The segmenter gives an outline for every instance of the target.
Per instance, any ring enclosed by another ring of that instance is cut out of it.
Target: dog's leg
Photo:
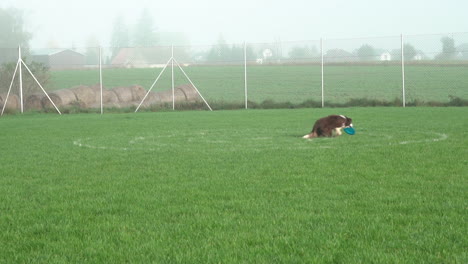
[[[333,132],[334,130],[330,128],[326,128],[328,129],[324,129],[322,134],[327,137],[333,137]]]
[[[337,136],[341,136],[342,134],[342,130],[341,132],[342,127],[339,127],[334,129]]]
[[[312,138],[316,138],[317,137],[317,133],[315,132],[311,132],[313,133],[310,133],[306,135],[303,136],[303,138],[308,139]]]

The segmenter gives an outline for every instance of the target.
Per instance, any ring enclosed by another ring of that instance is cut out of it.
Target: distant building
[[[85,55],[70,49],[39,49],[37,50],[31,50],[30,53],[32,61],[42,63],[51,69],[66,69],[83,67],[85,64]]]
[[[388,52],[385,52],[381,53],[380,57],[380,61],[391,61],[392,57],[390,53]]]
[[[424,56],[420,53],[417,53],[413,58],[413,60],[419,61],[423,60]]]

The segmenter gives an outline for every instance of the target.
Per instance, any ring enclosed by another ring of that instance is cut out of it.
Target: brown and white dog
[[[316,121],[311,132],[303,137],[307,139],[311,138],[322,137],[326,137],[339,136],[342,134],[341,130],[346,127],[353,127],[352,119],[343,115],[332,115],[325,117],[321,118]]]

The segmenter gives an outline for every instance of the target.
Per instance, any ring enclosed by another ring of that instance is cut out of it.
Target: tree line
[[[152,47],[160,45],[161,41],[151,13],[147,9],[143,9],[134,26],[129,26],[122,15],[117,16],[114,20],[110,37],[110,59],[116,56],[120,49],[126,47]],[[24,55],[28,54],[30,41],[33,37],[32,33],[25,30],[24,11],[12,8],[0,9],[0,48],[15,48],[21,45]],[[313,58],[321,56],[316,46],[305,45],[290,47],[284,55],[279,43],[260,45],[246,45],[246,56],[249,61],[261,58],[268,60]],[[221,34],[217,42],[206,51],[196,53],[192,59],[211,62],[244,60],[244,49],[243,44],[227,44]],[[434,56],[434,60],[453,60],[457,55],[464,59],[468,59],[468,43],[461,44],[456,48],[454,37],[441,37],[441,50]],[[325,56],[332,57],[340,57],[351,56],[363,61],[376,60],[383,51],[369,44],[364,44],[352,52],[338,49],[327,51]],[[85,55],[89,64],[97,64],[99,40],[93,36],[87,39]],[[409,43],[404,43],[404,60],[413,60],[418,54],[424,56],[423,52]],[[14,52],[0,52],[0,62],[9,60],[17,56]],[[389,50],[393,58],[401,57],[401,49]],[[271,50],[271,56],[265,56],[264,50]]]

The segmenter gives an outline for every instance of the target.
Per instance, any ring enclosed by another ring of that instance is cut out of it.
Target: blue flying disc
[[[347,127],[345,128],[344,129],[345,133],[349,134],[350,135],[354,135],[355,133],[355,129],[352,127]]]

